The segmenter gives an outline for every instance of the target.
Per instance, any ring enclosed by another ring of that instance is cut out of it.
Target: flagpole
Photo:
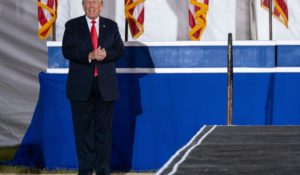
[[[125,41],[128,41],[128,23],[126,15],[126,10],[125,11]],[[126,4],[127,0],[123,1],[126,3],[124,4],[125,10],[126,8],[126,6],[127,2]]]
[[[52,36],[52,41],[56,41],[56,22],[57,16],[56,17],[56,20],[55,18],[53,25],[52,23],[53,30],[53,34],[52,32],[53,38]],[[57,15],[57,7],[58,3],[57,5],[57,0],[55,0],[55,7],[54,11],[55,9],[55,14]]]
[[[227,124],[228,126],[232,125],[232,121],[233,105],[233,52],[232,37],[232,33],[229,33],[228,36],[228,45],[227,70]]]
[[[125,41],[128,41],[128,22],[126,18],[125,19]]]
[[[52,36],[53,34],[52,38],[52,41],[56,41],[56,19],[55,22],[53,24],[53,31]]]
[[[273,33],[272,26],[273,28],[272,23],[272,9],[273,11],[272,4],[272,0],[269,0],[269,40],[273,40]]]

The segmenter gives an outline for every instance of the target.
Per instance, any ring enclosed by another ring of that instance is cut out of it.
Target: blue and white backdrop
[[[0,146],[14,145],[19,144],[32,119],[33,112],[37,103],[39,90],[38,75],[41,71],[45,71],[48,67],[47,63],[48,59],[46,41],[40,41],[36,35],[38,25],[36,0],[11,0],[9,1],[0,1],[0,111]],[[235,40],[249,40],[254,39],[263,40],[267,40],[268,33],[267,20],[268,15],[266,11],[261,8],[258,0],[210,0],[210,8],[208,14],[207,27],[202,39],[206,41],[215,40],[226,40],[227,32],[232,32],[234,36]],[[140,41],[149,41],[153,42],[170,41],[183,41],[188,40],[187,1],[163,0],[146,0],[145,5],[146,12],[145,19],[145,34],[137,40]],[[300,5],[300,1],[288,1],[290,20],[290,24],[288,30],[274,19],[274,40],[300,40],[300,36],[299,28],[300,24],[298,16]],[[63,34],[65,21],[69,19],[83,14],[81,6],[81,0],[59,0],[59,10],[57,24],[57,37],[60,41]],[[123,0],[114,0],[116,1],[105,0],[105,7],[102,15],[118,21],[122,38],[124,38],[124,27]]]

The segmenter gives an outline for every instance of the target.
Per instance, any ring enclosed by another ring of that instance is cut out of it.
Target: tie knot
[[[97,21],[93,20],[90,22],[94,25],[96,22]]]

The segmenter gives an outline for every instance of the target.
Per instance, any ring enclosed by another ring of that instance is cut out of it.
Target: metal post
[[[58,4],[57,0],[55,0],[55,8],[54,6],[55,10],[56,18],[53,24],[52,25],[53,29],[52,34],[52,40],[55,41],[56,41],[56,26],[57,12],[57,6],[58,6],[57,2]]]
[[[54,23],[53,22],[53,26],[52,39],[54,41],[56,41],[56,19]]]
[[[125,14],[125,41],[128,41],[128,22]],[[124,4],[126,9],[126,4],[127,0],[123,1],[126,3]],[[126,10],[125,9],[125,11],[126,11]]]
[[[273,40],[273,31],[272,27],[273,29],[272,25],[273,27],[272,22],[272,12],[273,14],[272,10],[273,12],[272,3],[273,0],[269,0],[269,40]]]
[[[227,125],[232,125],[232,114],[233,108],[232,104],[233,98],[233,62],[232,45],[232,33],[229,33],[228,36],[228,52],[227,69]]]
[[[126,18],[125,21],[125,41],[128,41],[128,22]]]

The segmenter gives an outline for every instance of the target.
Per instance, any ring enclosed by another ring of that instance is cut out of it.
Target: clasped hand
[[[98,48],[94,50],[89,53],[89,58],[90,60],[94,60],[101,61],[105,59],[106,55],[106,50],[104,48],[98,47]]]

